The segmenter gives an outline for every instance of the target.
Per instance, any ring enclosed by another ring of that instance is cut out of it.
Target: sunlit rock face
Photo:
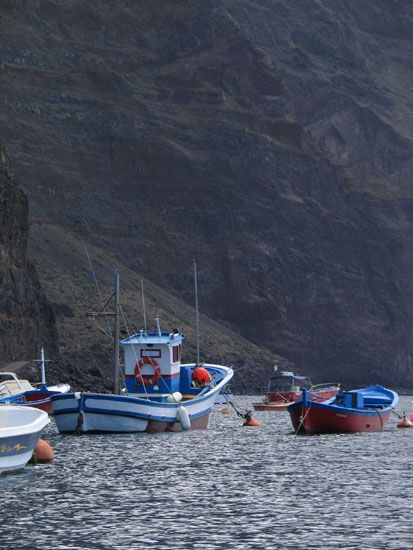
[[[331,0],[312,2],[226,0],[137,2],[130,0],[87,2],[53,0],[2,3],[0,118],[17,174],[26,184],[33,219],[55,224],[106,250],[153,282],[193,303],[188,276],[193,257],[199,262],[201,306],[210,316],[296,364],[296,368],[321,381],[331,379],[354,383],[379,382],[396,385],[412,385],[412,115],[412,56],[413,3],[393,1],[338,2]]]

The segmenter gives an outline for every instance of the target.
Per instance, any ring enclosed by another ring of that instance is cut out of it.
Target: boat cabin
[[[296,375],[290,371],[276,371],[271,377],[269,381],[268,392],[293,392],[300,391],[300,387],[306,380],[310,386],[312,384],[308,378],[309,377]]]
[[[145,397],[149,394],[169,395],[180,390],[182,341],[186,338],[183,334],[176,332],[169,333],[165,332],[141,332],[121,341],[125,354],[125,380],[126,390],[129,395],[134,394]]]

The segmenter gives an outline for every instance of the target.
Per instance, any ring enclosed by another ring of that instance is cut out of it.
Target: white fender
[[[182,406],[181,405],[178,409],[177,413],[178,419],[180,423],[183,430],[185,431],[190,429],[191,424],[189,414],[186,408]]]
[[[183,397],[181,393],[177,391],[171,394],[167,397],[167,402],[170,403],[177,403],[181,402]]]

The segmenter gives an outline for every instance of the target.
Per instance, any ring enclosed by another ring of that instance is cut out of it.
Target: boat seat
[[[0,389],[0,395],[4,396],[11,395],[9,396],[21,394],[24,391],[29,391],[34,389],[32,385],[26,380],[20,380],[19,381],[22,387],[22,389],[15,380],[7,380],[2,383]]]

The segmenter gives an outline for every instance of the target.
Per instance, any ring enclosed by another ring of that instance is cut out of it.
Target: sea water
[[[60,436],[54,426],[48,427],[45,438],[54,448],[55,460],[49,465],[29,466],[19,473],[1,476],[0,549],[128,549],[132,548],[181,549],[290,549],[405,549],[413,547],[413,429],[396,429],[397,419],[394,415],[383,432],[345,435],[294,436],[288,412],[256,412],[253,416],[261,421],[261,427],[242,427],[242,421],[233,411],[225,416],[221,406],[215,406],[208,430],[178,433],[117,435]],[[251,406],[254,398],[235,397],[234,402],[242,411]],[[402,397],[397,412],[413,410],[412,397]]]

